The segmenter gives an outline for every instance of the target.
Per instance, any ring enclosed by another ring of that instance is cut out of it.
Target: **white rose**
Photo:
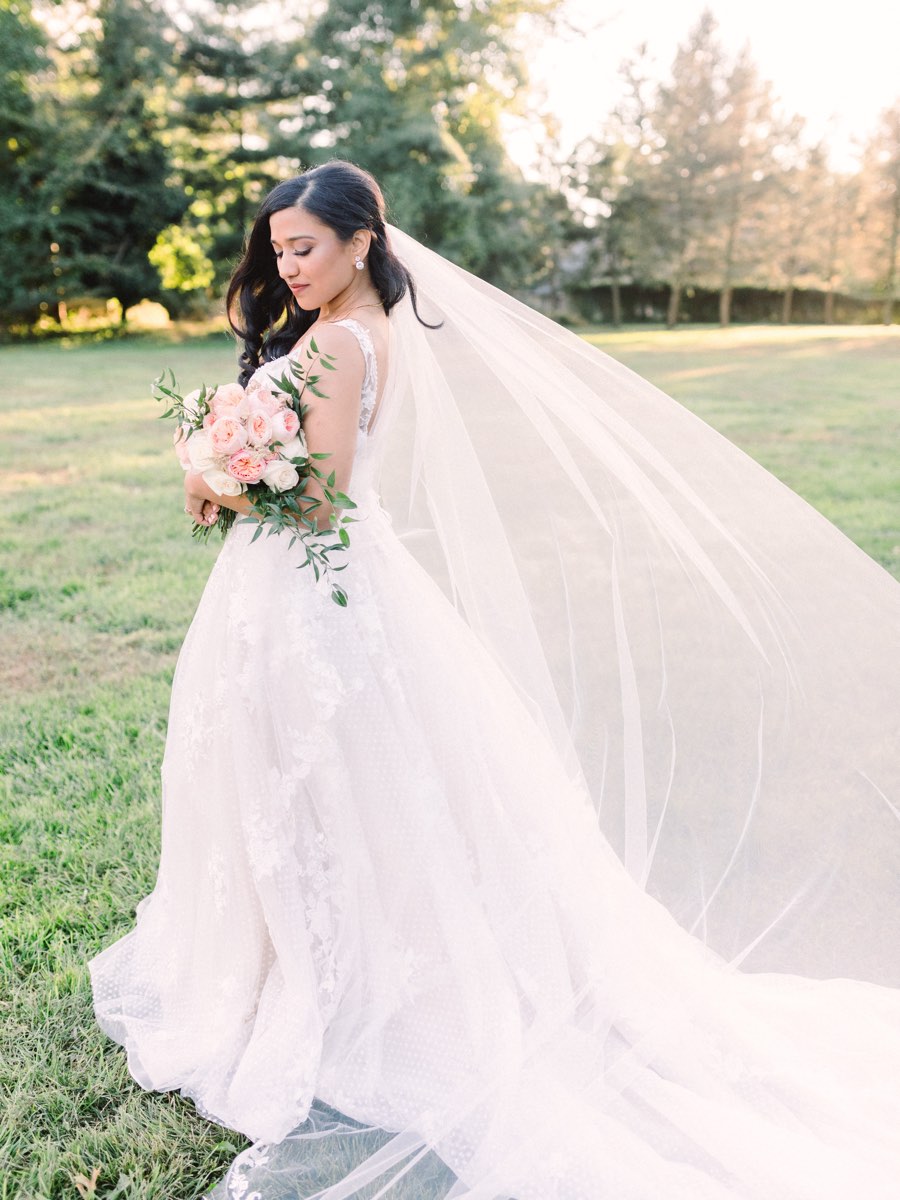
[[[214,452],[209,434],[204,429],[191,434],[187,441],[187,449],[191,467],[196,472],[201,473],[217,465],[217,457]]]
[[[271,490],[278,492],[284,492],[296,486],[299,481],[299,475],[295,467],[289,462],[277,459],[273,459],[267,466],[263,474],[262,479]]]
[[[186,415],[196,418],[199,411],[199,402],[201,393],[201,389],[195,389],[183,397],[183,404]]]
[[[209,487],[219,495],[230,496],[236,496],[242,494],[245,490],[245,486],[226,472],[215,467],[202,471],[202,477]]]
[[[299,435],[278,447],[280,453],[285,459],[302,458],[307,457],[307,449],[305,441]]]

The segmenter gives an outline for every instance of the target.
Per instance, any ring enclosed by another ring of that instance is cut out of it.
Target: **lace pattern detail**
[[[365,374],[361,394],[361,408],[358,428],[363,432],[367,432],[375,406],[378,389],[378,380],[377,359],[370,332],[361,322],[351,318],[346,318],[333,323],[347,328],[355,335],[363,355],[365,363]]]

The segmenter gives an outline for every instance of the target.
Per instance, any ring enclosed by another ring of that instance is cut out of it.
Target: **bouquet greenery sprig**
[[[323,470],[318,464],[331,456],[325,452],[309,452],[302,426],[308,407],[303,400],[307,392],[319,399],[328,399],[319,387],[325,371],[334,371],[334,356],[319,351],[314,339],[310,339],[304,360],[288,359],[288,371],[276,383],[259,374],[245,388],[235,383],[211,388],[204,386],[182,397],[172,372],[166,369],[153,383],[154,398],[168,405],[161,418],[175,418],[177,425],[174,436],[175,451],[184,470],[199,473],[212,490],[223,496],[246,495],[252,507],[252,515],[242,517],[223,505],[213,526],[193,524],[192,535],[205,541],[214,527],[224,535],[236,520],[258,524],[251,542],[263,534],[288,534],[291,546],[299,540],[306,553],[298,567],[311,567],[317,582],[330,589],[332,600],[346,607],[348,596],[335,577],[348,563],[335,564],[332,557],[347,552],[350,542],[347,526],[356,519],[348,513],[356,507],[350,497],[336,488],[335,472]],[[328,524],[320,529],[318,512],[327,501],[331,508]],[[310,481],[317,481],[323,498],[306,492]]]

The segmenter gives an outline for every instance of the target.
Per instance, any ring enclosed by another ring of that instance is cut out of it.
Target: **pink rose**
[[[242,483],[250,485],[258,483],[262,477],[269,459],[266,454],[258,450],[248,448],[238,451],[229,458],[226,468],[227,472],[235,479]]]
[[[210,408],[216,417],[242,415],[245,410],[246,402],[246,396],[244,390],[239,384],[234,383],[221,386],[217,388],[210,403]]]
[[[260,409],[256,409],[251,412],[247,421],[247,437],[250,444],[257,447],[267,447],[273,438],[272,423],[268,414]]]
[[[271,424],[273,440],[283,443],[291,442],[297,435],[300,428],[300,422],[295,410],[288,408],[281,408],[272,418]]]
[[[269,385],[261,380],[250,383],[247,390],[247,397],[254,409],[259,408],[271,417],[282,407],[282,402],[273,392]]]
[[[214,413],[210,412],[204,416],[202,424],[203,428],[210,429],[217,419]]]
[[[209,432],[210,440],[214,452],[219,455],[233,455],[247,445],[247,435],[242,422],[234,415],[224,415],[217,418],[212,425]]]

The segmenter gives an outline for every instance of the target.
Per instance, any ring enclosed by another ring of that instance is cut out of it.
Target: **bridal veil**
[[[304,1125],[277,1145],[251,1147],[214,1195],[240,1200],[289,1196],[551,1200],[656,1197],[887,1197],[900,1164],[895,1143],[900,1054],[900,827],[900,585],[801,499],[677,403],[587,343],[392,229],[392,246],[416,279],[424,328],[405,299],[393,312],[390,378],[370,435],[380,466],[380,492],[396,534],[446,593],[553,749],[560,785],[547,791],[543,829],[551,857],[556,823],[572,825],[571,793],[585,797],[584,853],[562,863],[583,912],[570,911],[568,956],[579,988],[528,1018],[520,1040],[484,1037],[485,1063],[392,1132],[368,1128],[317,1101]],[[465,981],[477,1025],[481,980]],[[310,1174],[312,1161],[336,1163],[332,1176]]]
[[[679,404],[579,338],[392,229],[394,246],[416,278],[424,316],[443,322],[435,333],[421,327],[406,304],[395,314],[394,389],[385,418],[382,490],[396,530],[437,576],[555,743],[569,770],[589,791],[605,834],[633,877],[718,953],[750,970],[781,970],[819,977],[846,975],[900,985],[900,585],[794,493]]]

